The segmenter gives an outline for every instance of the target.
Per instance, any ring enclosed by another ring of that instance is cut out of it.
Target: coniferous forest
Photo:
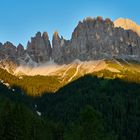
[[[83,77],[82,77],[77,80],[72,82],[58,90],[56,93],[45,93],[44,95],[35,97],[27,96],[20,88],[15,86],[10,88],[0,83],[0,140],[139,140],[140,138],[140,85],[135,83],[126,82],[119,79],[108,79],[98,78],[95,76],[88,75]]]

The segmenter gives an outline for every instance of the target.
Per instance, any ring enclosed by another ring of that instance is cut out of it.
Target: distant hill
[[[39,96],[45,93],[46,92],[54,93],[62,87],[75,80],[88,74],[89,74],[107,79],[114,79],[118,78],[127,81],[138,83],[140,83],[140,64],[134,61],[128,61],[121,59],[120,60],[116,59],[115,59],[110,60],[89,61],[87,61],[83,62],[78,60],[66,65],[52,65],[40,67],[32,68],[28,67],[25,69],[21,68],[17,68],[17,70],[12,72],[12,70],[10,73],[3,69],[0,69],[0,82],[4,84],[9,87],[15,86],[19,86],[23,91],[29,95],[34,96]]]
[[[133,30],[131,31],[136,32],[140,37],[140,25],[137,24],[133,21],[129,19],[119,18],[118,19],[114,21],[115,28],[116,27],[121,27],[126,30]]]

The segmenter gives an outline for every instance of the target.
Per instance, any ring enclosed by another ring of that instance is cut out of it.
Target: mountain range
[[[87,74],[91,74],[99,77],[112,78],[110,79],[118,78],[127,80],[135,82],[140,82],[140,77],[139,79],[140,72],[139,67],[140,69],[139,61],[140,63],[140,45],[139,26],[130,20],[121,18],[113,22],[108,18],[104,19],[101,17],[94,18],[88,17],[78,23],[77,27],[73,31],[71,39],[67,40],[59,36],[58,32],[53,33],[52,43],[50,42],[49,37],[47,32],[42,33],[38,31],[35,36],[27,43],[27,47],[23,47],[20,43],[16,48],[11,42],[7,42],[3,44],[0,44],[0,68],[11,74],[16,77],[18,77],[13,79],[21,79],[19,80],[11,81],[11,79],[3,77],[3,70],[0,75],[1,81],[5,81],[11,85],[17,85],[22,87],[24,82],[28,79],[32,79],[33,76],[37,84],[38,82],[43,84],[36,85],[36,89],[42,87],[42,91],[33,94],[37,95],[46,91],[53,92],[57,91],[59,88],[78,78]],[[51,82],[51,86],[46,86],[42,80]],[[38,80],[38,75],[45,77]],[[34,85],[30,85],[31,88]],[[30,91],[31,95],[33,92]]]
[[[131,21],[126,19],[119,19],[113,22],[108,18],[104,20],[101,16],[96,18],[87,18],[82,21],[80,21],[74,31],[70,40],[63,39],[56,31],[53,36],[52,42],[51,43],[47,32],[37,32],[35,36],[31,38],[26,47],[23,47],[21,43],[16,47],[10,41],[0,45],[0,140],[47,140],[130,140],[140,140],[140,76],[140,38],[138,25]]]
[[[140,39],[139,35],[140,30],[138,25],[131,21],[126,19],[117,19],[114,23],[108,18],[104,20],[102,17],[92,18],[88,17],[78,23],[77,27],[75,28],[73,32],[70,40],[67,40],[59,36],[58,32],[55,32],[53,36],[52,43],[50,43],[49,37],[47,31],[42,34],[39,32],[36,33],[35,37],[32,37],[30,41],[27,43],[27,47],[23,47],[20,43],[16,48],[11,42],[7,42],[3,44],[0,44],[0,57],[1,63],[4,61],[12,62],[18,66],[20,65],[29,66],[35,66],[46,63],[51,60],[58,64],[66,64],[70,63],[75,60],[78,59],[82,61],[97,60],[104,59],[117,58],[121,58],[127,60],[135,60],[140,61]]]

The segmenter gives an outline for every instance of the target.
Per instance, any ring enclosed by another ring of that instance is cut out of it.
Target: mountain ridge
[[[50,93],[54,93],[62,87],[74,81],[83,76],[88,75],[97,76],[95,77],[106,79],[119,79],[130,82],[139,83],[140,83],[140,64],[135,62],[130,62],[125,60],[121,60],[111,59],[113,60],[109,60],[89,61],[85,61],[85,62],[77,60],[70,64],[60,65],[54,66],[52,71],[52,67],[51,63],[49,67],[37,68],[31,67],[33,68],[27,68],[23,67],[22,72],[20,68],[11,72],[8,73],[7,70],[1,69],[0,70],[0,81],[5,84],[9,87],[16,86],[21,87],[22,90],[26,93],[31,96],[40,96],[46,92]]]
[[[58,64],[68,64],[72,62],[77,59],[81,61],[99,60],[102,59],[119,58],[131,60],[135,60],[140,61],[140,37],[134,32],[130,30],[125,30],[119,27],[115,27],[113,22],[108,18],[104,19],[101,17],[94,18],[88,17],[78,23],[72,34],[71,40],[66,40],[62,37],[60,37],[58,33],[54,33],[52,41],[52,45],[51,45],[47,31],[42,34],[38,31],[35,36],[31,38],[27,45],[26,50],[20,43],[16,48],[11,42],[7,42],[3,44],[0,44],[0,58],[1,62],[6,60],[12,62],[17,66],[21,65],[26,66],[36,66],[47,62],[51,60]]]

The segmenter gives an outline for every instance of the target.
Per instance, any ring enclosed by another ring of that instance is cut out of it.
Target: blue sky
[[[114,20],[120,17],[129,18],[133,20],[138,24],[140,24],[140,12],[139,8],[140,4],[139,0],[0,0],[0,42],[4,43],[7,40],[12,42],[13,44],[18,45],[18,43],[22,43],[25,47],[29,39],[30,41],[30,37],[35,35],[34,34],[38,31],[42,31],[40,32],[46,31],[49,33],[50,39],[51,39],[53,32],[57,30],[58,31],[60,35],[67,39],[70,39],[72,31],[73,31],[79,20],[81,20],[86,17],[89,16],[93,17],[100,16],[105,17],[103,18],[109,17],[113,20]]]

